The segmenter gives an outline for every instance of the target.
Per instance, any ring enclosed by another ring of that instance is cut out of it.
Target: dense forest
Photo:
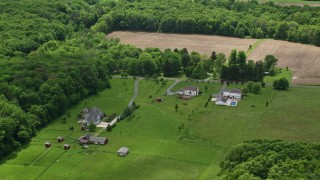
[[[7,56],[25,55],[36,49],[42,44],[51,40],[58,40],[63,41],[75,31],[86,29],[108,33],[114,30],[133,30],[184,33],[212,34],[228,36],[259,38],[272,38],[317,45],[320,46],[320,7],[312,7],[306,6],[302,7],[294,6],[287,7],[277,6],[271,2],[263,4],[259,4],[254,0],[247,2],[238,2],[223,0],[218,0],[214,1],[208,0],[164,0],[160,1],[154,0],[121,0],[117,1],[109,0],[63,0],[51,1],[31,0],[17,1],[1,0],[0,5],[0,36],[3,42],[0,45],[0,55]]]
[[[255,180],[262,179],[319,179],[320,175],[320,145],[318,144],[289,142],[278,140],[255,140],[246,142],[233,148],[227,155],[225,159],[221,164],[221,172],[219,173],[222,179],[242,179],[240,180],[249,179]]]

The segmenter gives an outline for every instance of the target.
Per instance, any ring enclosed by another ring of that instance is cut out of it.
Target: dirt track
[[[219,53],[223,53],[228,56],[232,49],[244,50],[245,51],[249,48],[250,44],[253,44],[258,40],[254,39],[242,39],[230,37],[215,36],[203,35],[196,35],[192,34],[188,35],[184,34],[171,34],[157,33],[137,32],[121,31],[117,31],[108,35],[108,37],[118,37],[121,43],[127,44],[131,44],[143,49],[147,47],[155,47],[159,48],[163,50],[167,48],[172,48],[170,49],[179,48],[177,49],[187,48],[189,52],[196,51],[202,54],[210,55],[213,50]]]

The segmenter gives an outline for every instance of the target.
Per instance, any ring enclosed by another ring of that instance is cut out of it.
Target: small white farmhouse
[[[238,99],[241,99],[241,90],[239,89],[232,89],[231,91],[225,90],[227,91],[223,91],[223,96],[226,97]]]
[[[180,95],[191,96],[198,96],[199,94],[199,88],[195,86],[187,86],[189,87],[185,87],[185,88],[178,91],[176,92]]]

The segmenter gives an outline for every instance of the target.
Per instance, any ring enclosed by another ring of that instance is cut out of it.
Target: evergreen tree
[[[228,63],[230,67],[231,64],[238,64],[237,59],[237,50],[235,49],[233,49],[230,54]]]

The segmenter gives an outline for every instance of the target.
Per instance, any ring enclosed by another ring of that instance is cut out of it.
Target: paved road
[[[217,97],[222,95],[223,91],[227,90],[226,89],[226,83],[224,83],[224,84],[220,89],[220,91],[216,94],[212,94],[212,97],[216,97],[217,99]]]
[[[143,78],[138,78],[135,80],[134,87],[134,94],[129,103],[128,102],[128,106],[132,106],[134,101],[136,98],[138,94],[139,85],[139,81]]]
[[[181,83],[181,80],[180,79],[176,79],[174,83],[174,84],[171,85],[166,91],[166,95],[170,95],[168,96],[173,95],[176,93],[174,92],[172,92],[171,89],[176,86],[180,81]]]

